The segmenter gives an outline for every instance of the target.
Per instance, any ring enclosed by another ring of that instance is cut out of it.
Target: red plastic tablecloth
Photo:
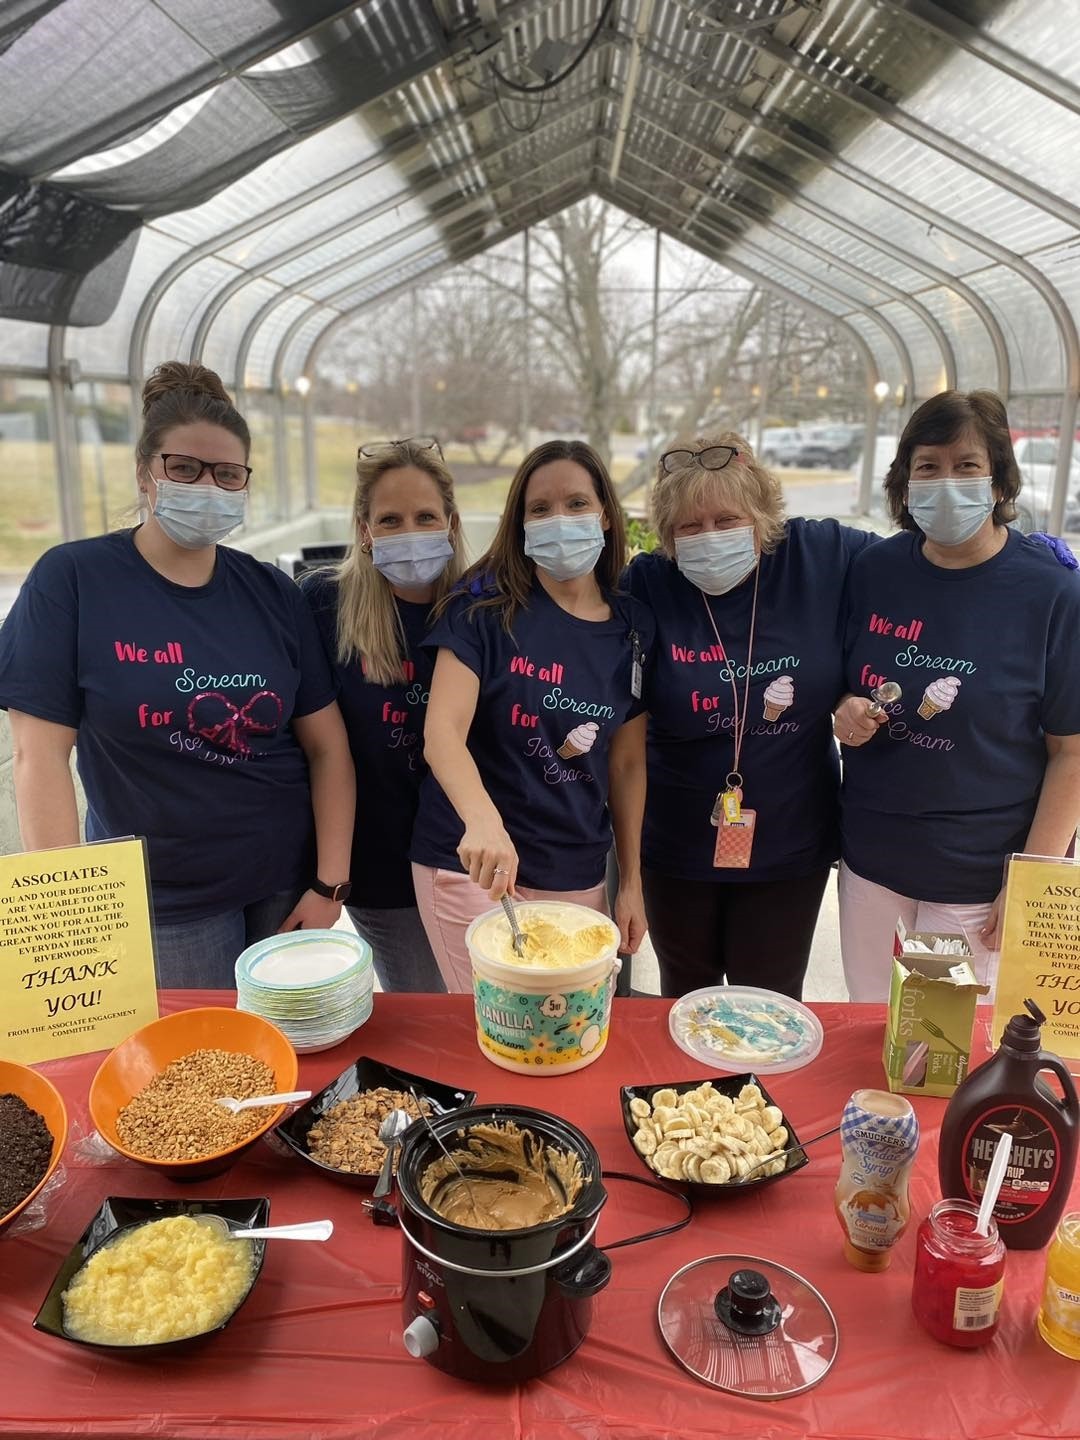
[[[1009,1252],[1002,1324],[992,1344],[976,1352],[957,1352],[928,1338],[909,1312],[915,1223],[899,1243],[888,1273],[861,1275],[845,1263],[831,1198],[838,1169],[838,1137],[812,1149],[812,1163],[787,1180],[754,1194],[702,1204],[690,1227],[673,1237],[613,1252],[614,1279],[597,1300],[592,1330],[580,1350],[561,1367],[521,1387],[480,1387],[453,1380],[404,1352],[399,1298],[400,1234],[372,1226],[359,1206],[362,1195],[260,1145],[224,1176],[202,1185],[177,1187],[126,1161],[88,1168],[67,1151],[67,1181],[43,1230],[0,1238],[0,1435],[93,1435],[328,1440],[357,1436],[490,1440],[639,1440],[679,1436],[844,1437],[940,1440],[944,1437],[1075,1437],[1080,1435],[1080,1366],[1051,1352],[1033,1331],[1045,1252]],[[240,1315],[219,1338],[168,1359],[120,1357],[74,1347],[34,1331],[30,1323],[65,1253],[108,1194],[151,1196],[270,1196],[275,1223],[330,1216],[338,1229],[327,1245],[270,1245],[260,1283]],[[708,1071],[678,1050],[667,1034],[667,1001],[617,1000],[608,1050],[592,1068],[559,1079],[520,1077],[491,1065],[476,1049],[470,998],[378,995],[372,1019],[343,1046],[300,1060],[300,1082],[317,1090],[362,1053],[478,1091],[479,1098],[542,1106],[581,1125],[597,1146],[605,1168],[636,1170],[618,1110],[619,1084],[704,1077]],[[841,1338],[837,1364],[818,1388],[783,1402],[740,1400],[694,1381],[671,1359],[656,1329],[657,1300],[669,1275],[694,1257],[736,1251],[766,1256],[802,1272],[822,1291],[836,1312]],[[835,1124],[852,1088],[880,1083],[883,1009],[875,1006],[819,1005],[827,1038],[813,1065],[767,1082],[804,1139]],[[600,1226],[600,1244],[674,1219],[675,1205],[645,1189],[613,1181]],[[918,1100],[922,1144],[911,1189],[913,1218],[937,1200],[936,1151],[944,1100]],[[99,1055],[42,1066],[66,1096],[76,1133],[87,1131],[86,1095]],[[166,993],[164,1010],[222,1001],[220,993]]]

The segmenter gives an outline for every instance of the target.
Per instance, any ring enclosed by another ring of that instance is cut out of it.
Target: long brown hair
[[[338,567],[337,649],[339,662],[362,661],[366,681],[384,685],[405,682],[406,639],[390,583],[374,566],[370,551],[361,547],[361,524],[369,524],[374,487],[388,470],[411,466],[430,476],[439,491],[455,552],[434,586],[433,606],[449,593],[458,582],[464,569],[462,540],[458,518],[452,476],[437,448],[422,448],[407,439],[380,448],[376,456],[358,455],[357,480],[353,506],[354,538],[350,552]]]
[[[470,613],[482,608],[499,609],[504,628],[510,633],[518,608],[527,608],[537,566],[524,552],[524,520],[526,491],[530,478],[542,466],[560,460],[574,461],[589,474],[595,493],[610,523],[604,534],[605,544],[594,571],[602,593],[614,593],[627,562],[625,518],[607,468],[599,456],[587,443],[576,440],[550,440],[539,445],[525,456],[511,482],[502,516],[490,548],[465,572],[464,583],[478,582],[484,589],[470,607]],[[445,596],[439,607],[439,612],[448,603]]]
[[[1016,517],[1015,501],[1021,487],[1021,477],[1014,453],[1005,404],[996,393],[988,390],[977,390],[966,393],[950,389],[930,398],[915,410],[901,435],[896,455],[886,475],[884,489],[891,517],[901,529],[919,532],[919,528],[911,516],[906,504],[913,453],[918,445],[936,446],[954,443],[966,431],[973,431],[986,447],[990,458],[992,483],[995,492],[994,523],[1001,527]]]

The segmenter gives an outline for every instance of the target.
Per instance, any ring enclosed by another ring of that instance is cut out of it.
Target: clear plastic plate
[[[779,993],[751,987],[715,985],[693,991],[676,1001],[669,1014],[669,1027],[672,1038],[683,1051],[702,1063],[728,1072],[753,1071],[758,1074],[774,1074],[797,1069],[811,1062],[821,1050],[824,1036],[820,1020],[805,1005]]]

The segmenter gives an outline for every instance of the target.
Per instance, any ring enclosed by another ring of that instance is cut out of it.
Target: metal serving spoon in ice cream
[[[519,924],[513,904],[508,894],[504,894],[501,898],[501,903],[511,929],[513,947],[516,954],[523,955],[526,943],[526,937]]]

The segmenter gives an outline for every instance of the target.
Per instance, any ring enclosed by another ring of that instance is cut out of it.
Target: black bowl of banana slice
[[[711,1079],[621,1087],[621,1108],[627,1135],[637,1155],[652,1173],[683,1189],[702,1194],[734,1193],[768,1184],[805,1166],[809,1160],[781,1111],[754,1074],[745,1074]]]

